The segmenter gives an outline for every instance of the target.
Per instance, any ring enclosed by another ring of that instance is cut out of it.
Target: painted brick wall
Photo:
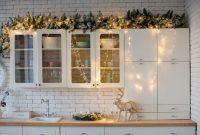
[[[186,13],[188,17],[190,30],[190,34],[191,52],[191,115],[192,119],[196,121],[198,123],[197,130],[197,134],[200,135],[200,56],[200,37],[199,39],[200,31],[200,1],[198,0],[186,0],[185,3]]]
[[[13,17],[19,15],[24,16],[28,11],[35,14],[47,14],[50,12],[54,15],[62,15],[64,12],[68,15],[74,15],[77,11],[81,13],[87,13],[90,11],[97,13],[100,9],[106,15],[112,14],[119,15],[124,15],[127,10],[132,9],[141,9],[145,8],[150,10],[154,13],[163,13],[170,9],[177,13],[183,13],[185,9],[184,4],[185,4],[184,0],[27,0],[0,0],[0,22],[5,22],[9,17]],[[19,89],[15,88],[7,99],[8,103],[6,110],[9,111],[16,110],[31,111],[35,111],[39,113],[45,112],[46,106],[45,104],[41,104],[41,98],[50,98],[50,112],[60,115],[64,115],[69,114],[74,112],[85,111],[100,111],[109,113],[113,110],[115,111],[116,109],[113,105],[114,90],[110,89],[47,89]],[[4,59],[3,62],[6,65],[2,66],[9,71],[9,59]],[[2,72],[0,72],[0,79],[3,80]],[[2,82],[4,83],[9,82],[9,76],[6,82]],[[0,71],[2,71],[3,68],[1,66]]]

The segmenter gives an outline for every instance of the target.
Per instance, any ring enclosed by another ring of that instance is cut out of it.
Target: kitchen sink
[[[30,120],[30,121],[39,122],[57,122],[63,119],[61,118],[63,117],[35,117],[31,119]]]

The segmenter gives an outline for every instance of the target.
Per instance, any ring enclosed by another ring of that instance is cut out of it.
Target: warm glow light
[[[139,81],[141,78],[142,77],[138,74],[137,73],[136,77]]]
[[[143,87],[141,85],[135,84],[135,88],[141,92],[143,89]]]
[[[125,30],[124,33],[127,34],[128,32],[129,31]]]
[[[163,55],[165,52],[165,51],[164,47],[160,46],[159,45],[158,50],[159,54]]]
[[[131,39],[130,35],[128,38],[129,42]]]
[[[162,37],[160,43],[161,41],[160,45],[162,46],[165,46],[166,44],[166,40],[167,42],[166,37]]]

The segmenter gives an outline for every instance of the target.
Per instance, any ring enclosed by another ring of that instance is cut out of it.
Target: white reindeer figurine
[[[117,107],[119,109],[118,120],[120,120],[122,110],[123,111],[125,112],[125,120],[127,120],[127,114],[129,111],[130,115],[128,120],[130,120],[133,114],[133,113],[137,113],[137,110],[136,103],[133,101],[124,102],[120,99],[122,98],[124,94],[124,90],[120,89],[118,89],[120,93],[117,95],[120,96],[116,98],[114,102],[114,103]]]

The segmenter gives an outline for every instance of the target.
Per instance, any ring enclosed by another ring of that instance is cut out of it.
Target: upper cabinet
[[[97,87],[115,88],[124,87],[124,31],[122,30],[98,30],[96,34],[96,81]]]
[[[161,61],[189,61],[189,29],[185,28],[181,28],[177,29],[160,29],[158,32],[158,60]]]
[[[123,87],[124,83],[124,45],[124,35],[123,31],[119,30],[114,30],[110,31],[104,30],[99,30],[96,32],[87,32],[85,33],[81,30],[76,30],[78,31],[68,33],[68,53],[69,63],[67,68],[69,76],[68,77],[68,83],[69,87],[76,88],[102,88],[100,87],[106,88]]]
[[[38,30],[37,35],[38,33],[38,49],[37,53],[38,65],[38,78],[39,86],[51,86],[49,87],[57,86],[55,87],[61,86],[65,86],[66,84],[66,59],[67,61],[66,54],[66,50],[67,52],[66,45],[66,31],[64,30],[40,29],[42,30]]]
[[[32,31],[12,31],[11,33],[11,37],[10,41],[11,45],[11,69],[10,67],[11,75],[11,85],[14,86],[20,86],[24,87],[26,86],[28,87],[35,86],[37,82],[37,77],[36,75],[38,71],[37,70],[37,65],[35,64],[37,61],[37,57],[36,59],[37,53],[37,48],[35,45],[37,41],[37,36],[36,32]]]
[[[130,29],[132,30],[127,30],[125,33],[125,61],[157,61],[157,36],[158,30],[156,29]]]
[[[67,71],[68,76],[67,77],[68,82],[68,86],[74,88],[78,88],[82,87],[87,88],[94,88],[96,84],[95,79],[95,53],[96,49],[95,34],[94,32],[89,32],[83,33],[83,31],[81,30],[75,30],[77,31],[67,33],[67,40],[68,38],[67,45],[67,51],[68,49],[67,58],[68,58],[67,61],[68,62],[67,67],[68,70]]]
[[[11,34],[11,72],[12,76],[11,81],[12,86],[21,87],[53,87],[66,86],[66,71],[65,67],[66,61],[65,63],[66,57],[66,32],[63,30],[47,30],[41,29],[43,30],[31,31],[12,31]]]

